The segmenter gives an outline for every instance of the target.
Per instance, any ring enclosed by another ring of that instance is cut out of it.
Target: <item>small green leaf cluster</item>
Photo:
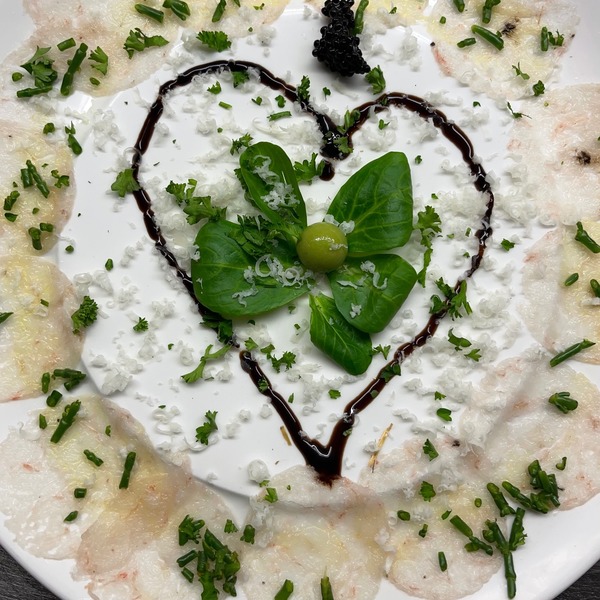
[[[181,573],[191,584],[196,578],[202,586],[201,597],[206,600],[216,600],[220,595],[220,590],[231,596],[236,596],[237,574],[240,568],[240,563],[237,552],[233,551],[205,526],[205,522],[201,519],[195,520],[188,514],[178,526],[179,545],[183,546],[189,543],[197,545],[176,560],[181,569]]]
[[[221,219],[209,221],[201,228],[195,242],[200,257],[192,261],[191,273],[196,296],[203,305],[227,318],[249,318],[284,306],[313,289],[316,271],[326,272],[333,297],[323,294],[311,295],[309,301],[311,313],[310,334],[313,344],[352,375],[366,372],[373,355],[370,334],[382,331],[392,319],[408,296],[417,280],[416,270],[397,254],[389,252],[408,243],[413,230],[413,207],[411,174],[406,156],[399,152],[390,152],[362,167],[340,189],[331,203],[321,228],[338,232],[340,237],[332,237],[333,243],[317,240],[316,250],[300,243],[305,233],[317,224],[308,226],[305,206],[294,167],[282,148],[267,142],[259,142],[248,147],[240,156],[240,167],[236,172],[249,202],[263,214],[257,217],[240,216],[237,223]],[[328,259],[343,249],[343,261]],[[310,255],[310,266],[302,263],[305,255]],[[338,224],[347,225],[343,234]]]

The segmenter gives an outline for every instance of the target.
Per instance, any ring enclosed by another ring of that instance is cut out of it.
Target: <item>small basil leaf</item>
[[[303,228],[307,226],[306,208],[298,184],[294,168],[290,160],[282,148],[269,142],[260,142],[250,146],[241,154],[239,174],[250,200],[255,204],[272,223],[280,225],[289,223],[293,223]]]
[[[333,295],[337,308],[347,321],[359,330],[369,333],[380,332],[386,327],[407,298],[417,279],[417,274],[414,268],[401,257],[393,254],[379,254],[362,259],[350,258],[338,269],[328,274]]]
[[[411,175],[408,161],[404,153],[390,152],[364,166],[352,176],[340,189],[331,203],[328,213],[338,222],[354,222],[354,230],[347,235],[350,255],[370,254],[387,250],[406,244],[410,237],[413,227],[413,207]]]
[[[266,273],[268,261],[276,261],[283,267],[280,271],[294,267],[300,275],[304,271],[297,261],[296,255],[285,244],[281,244],[257,263],[256,259],[246,253],[233,238],[240,233],[240,226],[225,220],[210,222],[200,229],[195,242],[199,252],[199,259],[192,261],[191,272],[195,293],[199,301],[209,309],[227,318],[253,316],[269,311],[287,304],[308,291],[308,284],[304,282],[284,286],[280,278],[271,276],[249,278],[249,274],[262,265],[261,272]]]
[[[366,333],[360,331],[351,325],[338,310],[333,299],[322,294],[318,296],[310,296],[309,301],[311,310],[310,327],[310,336],[313,344],[349,373],[354,376],[364,373],[370,365],[372,358],[372,345],[370,336]]]

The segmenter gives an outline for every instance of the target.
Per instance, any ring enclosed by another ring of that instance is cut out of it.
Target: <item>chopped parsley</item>
[[[431,461],[438,457],[440,455],[439,454],[429,439],[426,439],[426,440],[423,445],[423,450],[424,454],[428,456],[429,460]]]
[[[196,429],[196,440],[204,445],[209,445],[209,438],[212,433],[218,430],[216,422],[217,411],[207,411],[205,414],[205,423]]]
[[[219,52],[225,51],[231,47],[231,42],[228,37],[227,34],[221,31],[202,31],[198,33],[197,38],[203,45],[214,51]]]
[[[143,51],[148,48],[153,47],[159,47],[167,45],[170,42],[160,35],[148,36],[142,32],[138,27],[133,30],[130,30],[129,35],[126,40],[123,47],[127,53],[130,60],[133,57],[134,53]]]
[[[218,359],[226,355],[232,346],[228,345],[225,345],[215,352],[211,352],[213,345],[208,345],[197,367],[192,371],[180,377],[187,383],[193,383],[204,377],[204,370],[208,361]]]
[[[380,66],[376,66],[369,71],[365,76],[365,80],[371,85],[372,93],[375,95],[381,94],[385,89],[386,85],[386,81],[382,70]]]
[[[91,297],[86,295],[83,299],[79,307],[71,316],[73,327],[73,334],[79,334],[84,329],[86,328],[96,321],[98,313],[98,305]]]
[[[111,190],[117,193],[122,199],[127,193],[131,193],[140,189],[140,185],[135,179],[132,168],[127,168],[120,172],[111,186]]]
[[[307,76],[303,76],[300,84],[297,89],[297,92],[299,100],[306,103],[309,101],[310,95],[309,89],[310,85],[310,80]]]
[[[319,177],[323,174],[326,164],[324,160],[320,160],[318,164],[316,161],[318,157],[317,153],[312,153],[311,160],[305,159],[301,163],[296,161],[293,166],[298,182],[306,182],[310,184],[314,178]]]
[[[436,493],[433,485],[429,482],[423,481],[420,487],[420,494],[424,501],[428,502],[432,500],[432,498],[436,496]]]
[[[132,327],[133,331],[138,332],[143,332],[148,330],[149,326],[148,320],[142,317],[138,317],[138,322]]]
[[[431,303],[430,314],[434,314],[446,310],[453,320],[456,318],[462,318],[463,312],[468,315],[472,313],[472,309],[467,300],[466,294],[467,290],[467,281],[463,280],[457,285],[458,291],[453,289],[441,278],[435,282],[438,288],[444,295],[446,299],[442,300],[437,294],[431,297],[432,305]]]

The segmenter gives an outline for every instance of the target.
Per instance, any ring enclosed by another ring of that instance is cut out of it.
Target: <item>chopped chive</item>
[[[597,298],[600,298],[600,284],[597,279],[591,279],[590,282],[590,286],[593,293]]]
[[[24,187],[28,187],[34,184],[40,192],[46,199],[49,195],[50,191],[47,185],[37,170],[37,169],[31,160],[27,160],[26,163],[27,168],[26,170],[29,175],[27,179],[30,185],[26,185],[25,180],[23,177],[23,169],[21,172]]]
[[[512,553],[510,550],[509,544],[502,533],[498,524],[494,521],[487,521],[486,524],[490,531],[492,540],[495,542],[503,557],[504,561],[504,568],[507,585],[507,596],[511,599],[515,597],[516,593],[516,574],[514,567]]]
[[[52,90],[52,85],[47,85],[43,86],[30,88],[25,88],[17,91],[15,95],[19,98],[28,98],[47,93]]]
[[[218,103],[220,107],[228,110],[232,108],[232,105],[222,101]]]
[[[600,252],[600,246],[583,228],[581,221],[576,223],[577,231],[574,239],[582,244],[592,252],[596,254]]]
[[[59,403],[63,396],[58,390],[53,390],[46,400],[46,403],[48,407],[54,407]]]
[[[321,579],[320,583],[321,597],[322,600],[334,600],[333,592],[330,581],[328,576],[326,576]]]
[[[183,0],[165,0],[162,7],[169,9],[181,20],[185,21],[188,16],[191,16],[191,12],[188,4]]]
[[[56,429],[53,434],[50,441],[53,443],[58,443],[66,432],[72,425],[81,406],[81,402],[77,400],[72,403],[65,406],[59,422]]]
[[[75,40],[71,37],[71,38],[65,40],[57,44],[57,47],[61,52],[76,46],[76,44]]]
[[[553,405],[564,414],[566,414],[574,410],[578,407],[578,401],[571,397],[569,392],[558,392],[549,396],[548,402]]]
[[[68,63],[68,67],[63,77],[60,89],[61,95],[66,96],[71,94],[74,77],[81,65],[87,54],[88,46],[82,42],[70,61]]]
[[[189,582],[192,583],[194,579],[194,574],[191,570],[186,567],[184,567],[181,571],[182,576]]]
[[[143,4],[135,4],[134,9],[140,14],[148,17],[160,23],[162,23],[164,19],[164,12],[160,10],[153,8]]]
[[[550,360],[550,366],[552,367],[556,366],[566,360],[570,358],[581,351],[595,345],[595,342],[592,342],[584,338],[582,341],[572,345],[556,355]]]
[[[96,466],[99,467],[105,462],[91,451],[86,449],[83,452],[86,458]]]
[[[64,519],[64,522],[71,522],[75,520],[78,516],[78,511],[73,511],[67,515]]]
[[[6,321],[13,313],[14,312],[3,312],[5,313],[0,313],[0,324]]]
[[[423,538],[425,538],[427,534],[428,530],[428,524],[424,524],[420,530],[419,529],[418,535]]]
[[[453,0],[455,6],[459,12],[464,12],[465,8],[465,1],[463,0]]]
[[[548,28],[546,27],[542,27],[540,39],[540,45],[541,51],[545,52],[548,51],[549,47],[549,35]]]
[[[478,550],[480,549],[490,556],[493,554],[493,548],[488,544],[478,538],[474,535],[472,530],[462,518],[457,515],[450,518],[450,523],[460,532],[469,539],[471,545],[474,550]]]
[[[397,510],[397,517],[402,521],[410,521],[411,517],[410,513],[407,511],[403,510],[399,510],[398,512]]]
[[[487,486],[488,491],[492,497],[493,500],[500,512],[500,516],[503,517],[509,515],[515,514],[515,510],[513,508],[508,502],[502,492],[498,486],[492,483],[488,483]]]
[[[567,277],[564,282],[564,286],[568,287],[572,285],[576,282],[577,282],[579,278],[579,274],[577,273],[573,273]]]
[[[567,457],[565,456],[563,457],[562,457],[561,461],[555,465],[558,470],[562,471],[566,468],[567,462]]]
[[[472,32],[480,37],[484,40],[492,45],[498,50],[502,50],[504,46],[504,41],[500,35],[493,32],[477,24],[473,24],[471,27]]]
[[[131,474],[136,458],[136,452],[129,452],[126,458],[124,466],[124,470],[119,484],[119,489],[128,489]]]
[[[274,600],[288,600],[292,594],[294,590],[294,583],[290,580],[286,579],[281,587],[274,597]]]
[[[87,493],[87,488],[75,488],[73,493],[75,498],[80,499],[82,499],[86,497]]]
[[[279,112],[270,114],[268,117],[269,121],[274,121],[278,120],[282,118],[291,117],[292,115],[290,111],[281,111]]]
[[[43,430],[46,429],[48,424],[45,415],[41,414],[39,414],[38,421],[39,428]]]
[[[49,372],[44,372],[41,378],[41,389],[42,393],[46,393],[48,392],[50,383],[51,375]]]
[[[472,37],[468,38],[466,38],[458,42],[457,45],[460,48],[462,48],[470,46],[476,44],[476,39]]]
[[[180,568],[184,567],[198,557],[198,551],[194,550],[191,550],[185,554],[181,556],[177,559],[177,563]]]
[[[438,563],[441,571],[444,572],[447,570],[447,561],[444,552],[440,551],[439,553],[438,551]]]

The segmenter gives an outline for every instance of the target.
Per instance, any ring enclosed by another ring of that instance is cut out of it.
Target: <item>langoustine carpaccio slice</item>
[[[59,235],[70,216],[75,194],[75,185],[73,175],[73,154],[60,133],[49,136],[41,135],[46,119],[23,107],[10,110],[3,101],[0,108],[7,119],[0,120],[0,160],[3,168],[0,177],[0,194],[4,201],[5,218],[0,219],[0,254],[40,255],[49,251],[56,243]],[[23,168],[31,179],[31,184],[24,188],[21,172]],[[37,248],[30,232],[32,228],[39,231],[39,243]]]
[[[0,75],[2,83],[0,96],[4,98],[14,97],[17,90],[26,86],[21,82],[15,85],[11,80],[11,74],[32,57],[38,48],[48,48],[55,67],[62,74],[82,43],[87,46],[86,57],[73,81],[73,90],[80,90],[92,96],[106,96],[136,86],[164,66],[176,66],[179,59],[171,53],[173,46],[178,44],[184,29],[184,52],[196,52],[201,56],[202,44],[195,38],[200,30],[216,30],[212,20],[217,3],[194,3],[188,16],[184,13],[179,16],[174,11],[162,9],[162,23],[137,12],[133,4],[125,0],[101,0],[91,3],[80,0],[68,0],[58,3],[47,0],[30,0],[24,4],[35,25],[35,29],[30,38],[6,59],[4,70]],[[255,32],[263,36],[267,42],[274,33],[268,26],[280,16],[290,0],[274,0],[262,5],[261,10],[255,9],[256,3],[242,2],[240,7],[230,2],[218,23],[218,30],[225,32],[234,40]],[[60,52],[55,46],[64,41],[66,34],[74,39],[77,46]],[[135,42],[132,46],[145,51],[127,50],[123,47],[129,34]]]
[[[573,356],[574,360],[598,364],[600,361],[600,302],[589,282],[600,277],[600,256],[575,239],[577,227],[562,227],[549,232],[530,249],[525,258],[522,281],[524,299],[519,308],[527,327],[538,342],[551,352],[557,353],[585,339],[592,341],[594,345]],[[580,228],[594,240],[600,240],[600,222],[583,221]],[[564,284],[574,274],[578,276],[577,280],[569,285]]]
[[[464,545],[469,542],[453,525],[449,519],[457,514],[479,537],[487,519],[494,519],[498,514],[494,505],[487,499],[478,509],[473,502],[477,498],[484,498],[485,483],[474,456],[454,438],[441,434],[430,439],[421,436],[382,456],[373,467],[362,471],[360,482],[381,497],[388,513],[388,520],[380,535],[380,541],[390,557],[387,573],[388,579],[397,587],[410,595],[431,600],[449,600],[461,598],[477,591],[501,568],[502,561],[498,554],[490,556],[483,551],[467,552]],[[427,440],[439,455],[433,458],[423,450]],[[423,495],[421,491],[423,485],[435,492],[433,496]],[[443,553],[448,568],[441,569],[439,552]],[[406,515],[405,520],[398,517],[399,511]]]
[[[562,223],[571,225],[580,220],[600,220],[600,204],[598,197],[600,190],[600,146],[597,133],[600,129],[600,85],[591,83],[550,90],[543,96],[544,102],[531,103],[524,110],[528,116],[515,120],[508,149],[520,164],[527,165],[526,183],[530,189],[541,219],[547,223]]]
[[[579,19],[571,5],[561,0],[506,0],[493,7],[490,23],[482,23],[483,0],[465,3],[464,12],[459,12],[451,0],[440,0],[436,4],[429,19],[429,31],[435,43],[433,47],[434,55],[443,72],[477,91],[499,100],[533,97],[532,85],[538,81],[548,82],[574,34]],[[545,51],[541,51],[541,31],[545,26],[553,36],[559,32],[565,38],[561,45],[552,45]],[[503,46],[501,50],[471,31],[473,25],[483,27],[493,34],[498,33]],[[473,38],[474,44],[463,47],[457,45],[460,41]],[[526,74],[527,78],[520,76],[513,65]]]
[[[570,509],[585,503],[600,491],[600,419],[598,415],[599,389],[584,376],[563,363],[551,368],[549,362],[551,356],[542,351],[533,349],[523,357],[506,360],[492,373],[485,377],[471,404],[466,410],[461,421],[462,438],[469,440],[473,452],[490,481],[500,482],[507,480],[517,486],[527,488],[529,479],[527,466],[536,458],[544,469],[555,474],[559,490],[560,509]],[[566,391],[578,404],[575,410],[564,412],[550,401],[551,396]],[[563,461],[566,456],[564,471],[555,467]]]
[[[183,578],[176,561],[184,552],[178,542],[178,526],[186,515],[204,519],[217,535],[233,516],[220,496],[206,485],[195,480],[187,468],[165,462],[152,447],[141,426],[130,414],[103,398],[96,396],[79,397],[81,407],[72,426],[57,444],[50,441],[64,407],[46,408],[43,412],[49,426],[42,431],[36,421],[13,430],[0,445],[0,459],[4,465],[0,478],[0,483],[6,492],[0,501],[0,510],[7,515],[6,525],[14,534],[18,543],[34,555],[52,559],[74,558],[76,562],[74,575],[89,582],[87,588],[92,598],[175,598],[185,600],[197,597],[198,589]],[[128,488],[119,489],[125,458],[130,451],[137,453]],[[98,466],[86,457],[83,450],[91,452],[104,462]],[[74,498],[74,488],[87,488],[85,499]],[[63,520],[74,511],[78,512],[77,518],[68,524]],[[239,533],[233,543],[239,543]]]
[[[373,598],[380,584],[386,554],[377,539],[381,529],[385,524],[385,512],[379,499],[367,489],[344,478],[337,479],[329,485],[319,481],[312,467],[296,466],[273,477],[269,482],[269,488],[276,490],[278,501],[271,503],[266,499],[264,490],[253,502],[253,510],[249,521],[256,526],[255,544],[244,550],[241,575],[242,586],[248,597],[254,600],[272,599],[287,578],[294,583],[294,597],[303,600],[320,600],[320,579],[329,576],[335,597],[356,600]]]
[[[21,399],[41,393],[41,378],[43,373],[52,372],[56,369],[73,368],[79,363],[84,336],[73,333],[72,315],[77,309],[80,303],[73,286],[54,264],[42,258],[27,256],[0,256],[0,312],[12,314],[0,326],[0,348],[2,358],[0,362],[0,402]]]

